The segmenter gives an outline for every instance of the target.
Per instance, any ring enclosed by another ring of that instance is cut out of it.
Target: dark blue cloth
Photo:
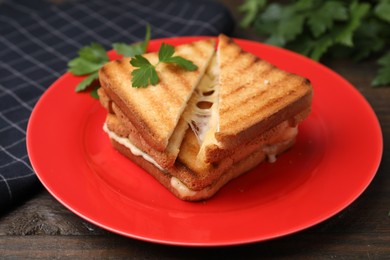
[[[37,0],[6,0],[0,2],[0,213],[16,203],[26,199],[39,189],[39,182],[30,164],[26,148],[26,129],[29,117],[38,99],[49,86],[62,74],[66,71],[68,61],[76,55],[78,49],[85,45],[95,42],[102,43],[108,50],[113,42],[125,42],[130,43],[143,40],[147,22],[152,26],[152,38],[158,38],[187,35],[217,35],[221,33],[230,34],[233,29],[233,20],[228,10],[221,4],[205,0],[109,0],[86,0],[70,1],[59,5]]]

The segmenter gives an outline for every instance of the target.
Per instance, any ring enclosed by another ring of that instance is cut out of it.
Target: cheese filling
[[[170,183],[172,187],[176,189],[179,194],[183,197],[194,196],[197,192],[190,189],[177,178],[172,176],[171,179]]]
[[[190,117],[186,119],[197,138],[199,145],[204,144],[204,141],[210,137],[207,137],[213,135],[218,128],[219,123],[218,106],[219,99],[218,97],[219,93],[218,82],[218,68],[216,62],[216,57],[214,56],[211,61],[204,75],[196,89],[196,91],[199,96],[197,104],[192,108],[192,113],[190,113]]]
[[[131,153],[137,156],[141,156],[147,161],[151,163],[159,169],[165,172],[165,171],[152,157],[145,153],[141,150],[131,143],[129,139],[124,137],[121,137],[112,131],[108,129],[106,122],[103,126],[103,130],[108,134],[110,138],[114,140],[127,148],[131,151]]]
[[[160,170],[164,172],[166,172],[154,159],[131,143],[129,139],[124,137],[121,137],[114,132],[108,129],[106,122],[103,126],[103,130],[108,134],[110,138],[114,140],[127,148],[131,151],[131,153],[137,156],[142,156],[142,158],[151,163],[155,166]],[[170,183],[173,188],[176,189],[179,194],[184,197],[187,196],[192,196],[196,195],[197,192],[190,189],[178,179],[176,177],[172,176],[170,180]]]
[[[131,151],[131,153],[137,156],[142,156],[142,158],[151,163],[163,172],[168,172],[163,168],[150,156],[141,150],[131,143],[129,139],[124,137],[121,137],[114,132],[108,129],[106,122],[103,126],[103,130],[109,135],[109,137],[127,148]],[[279,149],[279,147],[284,145],[297,135],[297,127],[292,127],[285,132],[283,137],[288,140],[282,142],[263,146],[263,152],[265,152],[268,158],[268,162],[274,162],[276,159],[276,154]],[[171,186],[183,197],[188,197],[195,196],[198,192],[190,189],[177,178],[171,175],[170,182]]]
[[[276,157],[277,153],[280,149],[280,147],[285,145],[289,143],[296,136],[298,132],[298,127],[296,126],[294,127],[290,127],[285,131],[284,132],[282,138],[284,141],[277,143],[265,145],[263,147],[263,151],[266,155],[269,162],[272,163],[276,162]],[[282,122],[287,124],[287,120],[286,122]]]

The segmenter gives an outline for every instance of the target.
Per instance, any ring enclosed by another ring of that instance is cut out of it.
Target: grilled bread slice
[[[215,51],[215,42],[212,38],[178,46],[175,49],[175,55],[181,56],[192,61],[199,68],[195,71],[186,71],[174,65],[162,63],[156,68],[160,81],[156,86],[150,86],[146,88],[132,88],[131,81],[131,73],[134,69],[130,63],[130,58],[125,58],[110,62],[102,67],[99,72],[99,79],[102,87],[107,95],[120,109],[138,131],[142,137],[150,146],[159,151],[164,151],[167,147],[170,139],[189,100],[192,95],[195,88],[201,79],[210,60]],[[158,62],[158,53],[148,53],[143,56],[153,64]]]
[[[312,88],[310,82],[305,78],[282,70],[248,52],[243,51],[233,40],[224,35],[220,35],[217,51],[217,71],[218,83],[216,83],[217,96],[213,105],[214,117],[211,121],[215,125],[209,128],[206,138],[202,141],[202,147],[198,156],[199,160],[211,163],[220,159],[219,153],[235,149],[239,146],[257,138],[260,134],[287,120],[294,126],[304,119],[311,112]]]

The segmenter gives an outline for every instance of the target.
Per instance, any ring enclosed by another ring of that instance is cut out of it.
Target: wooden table
[[[324,63],[348,80],[364,95],[375,111],[381,124],[384,138],[384,150],[382,162],[375,178],[369,187],[355,202],[340,213],[328,220],[311,228],[289,236],[269,241],[241,246],[217,248],[191,248],[159,245],[123,237],[106,231],[83,220],[68,210],[53,198],[43,187],[31,199],[16,207],[0,217],[0,257],[15,259],[36,258],[63,258],[78,259],[107,258],[135,258],[139,259],[156,258],[207,258],[224,257],[257,258],[268,257],[272,258],[315,259],[321,258],[348,259],[379,259],[390,258],[390,219],[388,215],[390,210],[390,88],[371,88],[370,84],[376,69],[375,62],[365,62],[356,64],[349,61],[331,60]],[[237,28],[234,36],[256,40],[260,39],[253,32]],[[239,17],[234,6],[241,1],[225,1],[232,10],[234,16]]]

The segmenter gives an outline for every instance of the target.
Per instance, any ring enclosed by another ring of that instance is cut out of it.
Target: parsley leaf
[[[375,6],[374,11],[374,12],[376,16],[384,21],[390,22],[390,0],[382,0]]]
[[[79,83],[76,87],[75,91],[78,92],[84,91],[86,89],[96,80],[98,79],[98,71],[95,71]]]
[[[80,57],[91,62],[98,63],[108,62],[108,57],[106,51],[103,46],[97,43],[91,43],[91,45],[81,48],[78,53]]]
[[[134,59],[131,60],[131,64],[135,67],[139,67],[139,69],[136,69],[132,71],[132,86],[137,88],[142,87],[144,88],[151,84],[156,85],[159,81],[155,67],[150,63],[147,59],[140,55],[136,55]]]
[[[78,92],[84,91],[95,83],[98,79],[98,71],[103,65],[109,61],[106,49],[100,44],[95,43],[91,43],[91,44],[82,48],[78,52],[78,56],[68,62],[68,71],[76,76],[86,76],[76,87],[75,91]],[[149,24],[146,26],[145,39],[143,42],[132,44],[131,45],[123,43],[112,43],[113,48],[118,54],[122,54],[125,56],[133,57],[145,53],[149,44],[150,39],[151,35],[151,30]],[[97,97],[96,90],[100,87],[98,86],[91,91],[91,96]]]
[[[324,33],[328,29],[332,28],[335,21],[344,21],[348,18],[347,14],[347,10],[343,3],[335,1],[327,1],[317,8],[311,12],[308,16],[307,23],[309,27],[312,34],[317,37]]]
[[[185,59],[179,56],[176,56],[168,58],[167,59],[163,61],[166,63],[173,63],[184,69],[188,71],[193,71],[197,69],[197,66],[191,61]]]
[[[114,43],[113,45],[113,49],[119,54],[123,54],[124,56],[133,58],[136,55],[140,55],[146,53],[147,47],[149,43],[151,35],[151,31],[149,23],[146,28],[145,39],[143,42],[129,45],[130,44],[122,43]]]
[[[299,1],[302,3],[296,6],[284,6],[280,4],[270,4],[259,17],[255,22],[255,27],[260,34],[270,35],[266,41],[267,43],[279,46],[284,46],[288,42],[294,40],[298,35],[302,33],[305,17],[302,13],[305,12],[305,8],[307,8],[302,1]]]
[[[144,53],[141,44],[137,44],[131,45],[124,43],[116,43],[112,44],[114,50],[119,54],[121,54],[127,57],[133,57],[136,55],[142,54]]]
[[[241,26],[246,28],[251,27],[259,34],[266,37],[265,42],[290,49],[301,53],[314,59],[319,60],[326,55],[345,58],[349,57],[355,60],[380,56],[390,51],[390,33],[389,29],[390,17],[390,0],[314,0],[303,0],[277,1],[277,3],[269,3],[265,0],[245,0],[239,9],[244,15],[241,21]],[[386,75],[388,66],[383,64],[382,58],[377,76],[372,82],[373,85],[386,85],[390,81]]]
[[[361,24],[365,15],[366,15],[370,8],[370,5],[367,3],[361,3],[354,2],[350,5],[349,9],[350,11],[350,17],[348,22],[345,26],[341,27],[342,28],[338,27],[335,29],[340,29],[336,31],[336,37],[335,41],[342,44],[349,46],[353,46],[353,35],[355,31]]]
[[[135,57],[130,60],[130,64],[135,67],[152,66],[153,66],[146,58],[141,55],[136,55]]]
[[[186,59],[180,56],[173,56],[175,51],[174,46],[167,44],[163,42],[160,47],[158,54],[159,59],[158,63],[154,65],[149,62],[146,58],[141,55],[135,55],[135,57],[130,60],[130,64],[138,69],[133,70],[131,74],[132,76],[132,87],[137,88],[144,88],[151,84],[151,85],[155,86],[159,81],[157,73],[156,68],[160,63],[171,63],[176,65],[188,71],[193,71],[198,68],[193,62]]]
[[[374,86],[389,85],[390,83],[390,51],[387,52],[387,53],[378,60],[378,64],[382,65],[381,66],[378,71],[378,73],[372,82],[373,87]]]
[[[174,52],[174,48],[173,46],[168,44],[163,43],[160,47],[159,54],[159,64],[160,62],[169,63],[173,63],[184,69],[189,71],[193,71],[197,69],[197,66],[191,61],[185,59],[179,56],[173,56]]]
[[[159,60],[159,62],[163,62],[167,59],[173,56],[174,52],[174,46],[167,44],[166,44],[163,42],[160,47],[158,54]]]
[[[95,99],[99,99],[98,91],[99,87],[100,86],[96,86],[95,89],[94,87],[90,93],[90,96],[94,98]]]
[[[240,24],[242,27],[246,28],[250,26],[255,20],[257,14],[260,10],[264,8],[264,7],[267,3],[267,0],[249,0],[240,6],[239,7],[239,11],[242,12],[247,12],[246,16],[243,19]]]
[[[77,76],[87,75],[96,71],[100,69],[109,59],[107,55],[106,51],[103,46],[97,43],[92,43],[91,45],[83,47],[78,52],[79,56],[73,59],[68,62],[68,71]]]
[[[386,43],[386,38],[381,32],[388,31],[387,26],[377,22],[373,19],[368,19],[363,23],[362,23],[355,33],[353,38],[354,40],[354,49],[349,48],[350,56],[356,61],[360,61],[365,58],[367,58],[371,55],[379,52],[385,47]]]

